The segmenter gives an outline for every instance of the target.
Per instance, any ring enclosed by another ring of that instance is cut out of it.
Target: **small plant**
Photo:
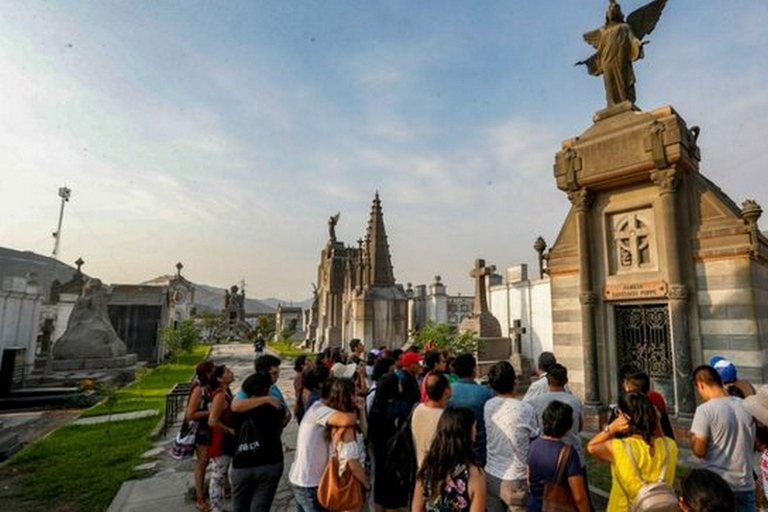
[[[119,400],[118,389],[116,386],[109,384],[99,384],[97,387],[98,392],[104,399],[104,404],[108,413],[106,432],[107,436],[111,438],[111,419],[113,411]]]

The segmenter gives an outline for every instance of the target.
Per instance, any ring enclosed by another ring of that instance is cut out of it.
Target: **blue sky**
[[[539,234],[553,242],[569,205],[554,183],[551,164],[561,141],[584,131],[603,104],[602,84],[572,64],[591,53],[580,34],[601,25],[606,2],[601,0],[491,1],[480,2],[170,2],[0,2],[0,217],[0,245],[49,254],[58,211],[57,188],[65,183],[74,190],[66,214],[61,259],[85,258],[87,271],[110,282],[138,282],[172,270],[181,259],[191,280],[224,286],[246,279],[249,295],[302,299],[310,294],[321,249],[327,238],[326,218],[340,210],[339,238],[351,243],[363,234],[374,190],[381,192],[397,280],[421,284],[440,273],[450,292],[473,292],[468,273],[474,259],[481,256],[501,269],[518,262],[534,263],[533,241]],[[768,206],[767,168],[762,157],[768,132],[768,3],[751,0],[670,0],[642,61],[636,64],[639,107],[648,110],[671,103],[691,125],[701,125],[702,171],[739,202],[749,196]],[[622,2],[626,13],[642,2]]]

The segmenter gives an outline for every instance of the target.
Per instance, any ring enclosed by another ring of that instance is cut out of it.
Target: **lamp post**
[[[71,194],[71,189],[65,186],[58,189],[58,194],[61,199],[61,203],[57,229],[53,234],[54,239],[55,241],[52,255],[54,259],[58,259],[58,254],[60,245],[61,233],[65,203],[69,201]]]

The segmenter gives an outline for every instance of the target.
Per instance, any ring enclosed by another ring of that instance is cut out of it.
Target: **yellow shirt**
[[[647,483],[655,482],[660,478],[662,464],[664,457],[664,447],[662,443],[666,444],[667,458],[665,481],[673,486],[678,452],[676,444],[671,438],[654,438],[654,455],[650,456],[650,448],[641,438],[633,437],[624,439],[615,439],[611,441],[614,461],[611,466],[612,478],[612,485],[607,512],[626,512],[629,508],[629,504],[637,495],[644,482],[638,478],[627,450],[630,449],[642,477]]]

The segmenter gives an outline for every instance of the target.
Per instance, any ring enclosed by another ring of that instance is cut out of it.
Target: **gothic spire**
[[[388,242],[379,195],[377,190],[372,205],[366,235],[366,257],[369,268],[366,276],[368,279],[367,285],[375,287],[393,286],[395,282]]]

